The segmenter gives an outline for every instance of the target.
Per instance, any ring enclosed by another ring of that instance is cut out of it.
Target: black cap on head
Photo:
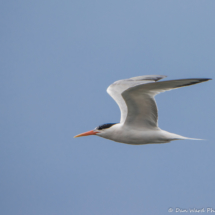
[[[118,123],[108,123],[101,125],[95,128],[98,130],[106,129],[109,128],[114,125]]]

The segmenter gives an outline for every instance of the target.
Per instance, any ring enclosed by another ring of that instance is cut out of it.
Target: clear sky
[[[215,136],[214,129],[215,107],[214,98],[215,86],[213,81],[168,92],[156,96],[159,112],[159,126],[165,130],[188,137],[207,139],[204,141],[176,141],[171,143],[134,146],[114,142],[94,136],[73,139],[73,136],[92,129],[101,124],[119,122],[120,112],[116,104],[106,92],[107,87],[116,80],[151,74],[167,75],[167,80],[181,78],[214,78],[215,70],[215,0],[112,0],[108,1],[90,0],[52,0],[15,0],[8,1],[2,0],[0,4],[1,40],[0,74],[1,100],[0,184],[0,214],[5,215],[151,215],[175,214],[168,212],[169,207],[182,209],[215,207],[215,173],[214,168]]]

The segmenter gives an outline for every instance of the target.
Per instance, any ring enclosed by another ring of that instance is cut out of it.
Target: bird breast
[[[130,144],[146,144],[154,142],[155,143],[159,143],[166,142],[165,138],[162,134],[161,130],[159,128],[151,129],[142,129],[138,130],[130,128],[128,128],[124,126],[119,123],[120,124],[117,124],[99,134],[101,137],[112,140],[118,142]]]

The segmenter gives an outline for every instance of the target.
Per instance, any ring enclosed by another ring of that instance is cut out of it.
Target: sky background
[[[214,96],[215,88],[214,81],[204,83],[167,92],[156,97],[159,111],[159,126],[165,130],[188,137],[207,139],[204,141],[177,141],[170,143],[135,146],[118,143],[94,136],[73,139],[74,135],[93,129],[100,124],[119,122],[120,112],[116,104],[106,92],[107,87],[114,81],[142,75],[158,74],[168,76],[166,80],[182,78],[215,78],[215,0],[186,0],[112,0],[108,1],[90,0],[52,0],[13,0],[9,1],[3,0],[0,3],[0,45],[1,49],[0,58],[1,117],[0,124],[0,214],[5,215],[151,215],[175,214],[167,212],[170,207],[183,209],[215,207],[215,173],[214,168],[215,158],[214,127],[215,109]]]

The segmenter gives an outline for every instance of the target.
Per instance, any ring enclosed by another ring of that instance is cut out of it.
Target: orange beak
[[[74,136],[74,138],[85,136],[94,135],[97,133],[99,133],[94,131],[92,129],[91,131],[85,132],[78,135]]]

